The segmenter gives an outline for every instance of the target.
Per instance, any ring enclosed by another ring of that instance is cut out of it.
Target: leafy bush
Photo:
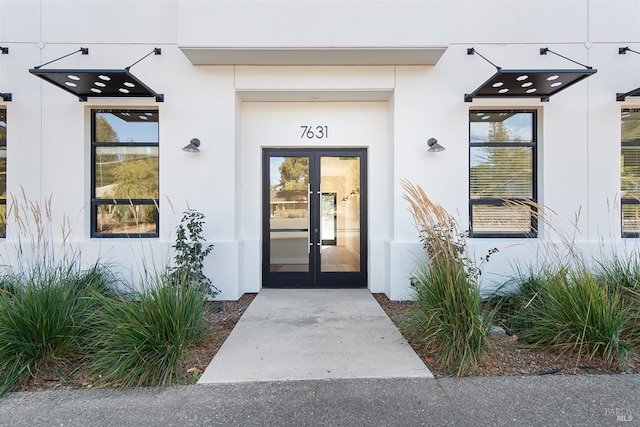
[[[425,251],[424,258],[420,258],[412,279],[415,303],[407,316],[403,329],[412,339],[420,343],[428,350],[436,352],[435,361],[440,368],[449,373],[460,376],[477,363],[478,359],[484,354],[488,327],[480,313],[481,298],[477,281],[481,271],[480,265],[472,261],[466,252],[466,233],[460,233],[454,219],[440,206],[432,202],[420,187],[415,187],[404,180],[405,198],[408,202]],[[492,252],[483,259],[487,261]]]
[[[21,283],[18,276],[10,276],[1,282],[11,284],[11,288],[3,287],[0,291],[0,395],[14,388],[29,376],[36,375],[39,369],[53,363],[63,363],[67,360],[85,357],[94,312],[97,308],[98,300],[91,296],[97,291],[106,294],[112,283],[112,278],[107,269],[97,265],[86,271],[78,271],[73,264],[69,266],[60,266],[52,271],[36,270],[34,275],[24,274]]]
[[[182,366],[188,351],[205,336],[207,329],[204,319],[204,314],[206,309],[204,296],[201,290],[184,281],[180,282],[161,275],[153,284],[144,286],[141,291],[132,291],[128,298],[121,297],[113,298],[101,297],[103,306],[96,320],[92,366],[95,373],[100,375],[100,383],[115,384],[125,387],[147,385],[164,385],[185,382],[186,378]]]
[[[171,269],[171,277],[178,283],[184,283],[185,282],[189,285],[195,286],[206,294],[214,297],[220,292],[212,283],[210,279],[203,273],[203,264],[204,260],[209,254],[213,248],[213,245],[203,245],[203,241],[202,234],[204,222],[204,215],[193,209],[188,209],[183,215],[181,222],[176,229],[176,238],[175,243],[172,247],[176,252],[174,259],[175,267]]]

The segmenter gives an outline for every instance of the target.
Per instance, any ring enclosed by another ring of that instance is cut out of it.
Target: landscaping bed
[[[640,355],[637,353],[629,358],[626,369],[620,370],[606,367],[602,361],[596,358],[590,360],[580,359],[575,356],[563,354],[547,350],[528,349],[519,344],[516,336],[490,334],[488,343],[486,356],[482,358],[477,366],[470,369],[466,376],[506,376],[539,375],[584,374],[617,373],[640,373]],[[377,301],[396,326],[402,331],[402,323],[403,317],[411,307],[413,303],[409,301],[391,301],[383,294],[373,294]],[[434,354],[407,339],[422,360],[429,368],[436,378],[447,377],[434,363]]]
[[[536,350],[524,348],[518,343],[516,336],[504,336],[493,334],[489,338],[486,356],[481,359],[478,365],[469,370],[466,376],[500,376],[590,374],[619,373],[640,373],[640,356],[637,354],[630,357],[626,369],[622,370],[608,368],[599,359],[581,360],[574,356],[546,350]],[[207,303],[206,320],[208,327],[206,338],[195,346],[185,361],[184,369],[193,384],[197,381],[253,300],[257,294],[246,294],[236,301],[216,301]],[[40,371],[20,386],[16,391],[28,391],[73,388],[91,388],[98,378],[96,374],[92,374],[77,360],[68,360],[63,363],[53,364]],[[402,331],[402,319],[413,303],[409,301],[390,301],[385,294],[372,294],[376,300],[395,325]],[[446,373],[440,371],[434,362],[434,354],[414,343],[409,339],[411,345],[436,378],[447,377]]]
[[[210,362],[213,357],[222,345],[254,298],[256,294],[244,294],[238,301],[218,301],[208,302],[205,318],[208,328],[207,336],[191,350],[184,365],[184,369],[194,384]],[[62,363],[54,363],[42,369],[18,387],[15,391],[30,391],[73,388],[90,388],[98,379],[98,374],[92,374],[88,368],[82,364],[80,360],[69,360]]]

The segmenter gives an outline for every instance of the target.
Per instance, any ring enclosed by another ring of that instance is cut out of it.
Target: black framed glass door
[[[329,288],[366,287],[366,149],[263,149],[263,286],[296,288],[317,287]]]

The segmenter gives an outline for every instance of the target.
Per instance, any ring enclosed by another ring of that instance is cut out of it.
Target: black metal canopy
[[[624,93],[616,93],[616,100],[619,101],[625,101],[626,97],[629,97],[640,96],[640,87]],[[626,52],[632,52],[638,54],[640,54],[640,52],[633,50],[628,47],[621,47],[617,50],[619,54],[626,54]]]
[[[4,101],[11,101],[12,99],[12,94],[10,93],[4,93],[0,92],[0,98]],[[9,52],[9,48],[7,47],[1,47],[0,45],[0,54],[8,54]]]
[[[42,69],[41,67],[70,55],[64,56],[48,63],[30,69],[29,72],[58,87],[78,97],[80,101],[86,101],[90,97],[154,97],[157,102],[164,102],[164,95],[156,92],[131,73],[129,69],[134,65],[151,54],[160,55],[161,51],[158,47],[130,66],[123,69]],[[88,49],[82,48],[74,53],[81,52],[84,54],[88,54]]]
[[[539,98],[543,101],[548,101],[549,97],[567,88],[597,72],[598,71],[584,65],[585,69],[515,69],[507,70],[497,66],[478,53],[485,60],[496,67],[496,73],[471,93],[464,96],[465,102],[470,102],[475,98]],[[539,53],[543,55],[548,52],[555,53],[543,47]],[[471,55],[477,53],[474,48],[468,48],[467,53]]]

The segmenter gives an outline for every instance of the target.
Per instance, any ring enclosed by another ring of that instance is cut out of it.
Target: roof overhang
[[[640,87],[624,93],[616,93],[616,100],[619,101],[625,101],[627,97],[629,97],[640,96]],[[621,55],[625,55],[627,51],[628,52],[637,53],[635,54],[640,54],[640,52],[634,50],[629,48],[630,47],[619,47],[618,50],[618,54]]]
[[[471,93],[463,95],[465,102],[470,102],[475,98],[538,98],[542,101],[548,101],[550,97],[597,72],[597,70],[561,55],[546,48],[539,48],[540,55],[553,54],[584,67],[583,69],[514,69],[506,70],[496,65],[472,48],[467,48],[467,55],[477,55],[496,68],[497,72]]]
[[[29,70],[29,72],[54,85],[78,97],[81,102],[87,101],[89,97],[154,97],[157,102],[164,102],[164,96],[154,91],[131,73],[129,68],[153,54],[160,55],[162,49],[156,48],[129,66],[123,69],[43,69],[44,66],[77,53],[88,56],[89,48],[80,48],[80,49]]]
[[[552,96],[597,72],[595,69],[587,69],[567,70],[563,69],[545,70],[534,70],[530,69],[510,70],[499,69],[496,73],[470,94],[465,94],[465,101],[470,102],[475,98],[539,98],[543,101],[547,101]]]
[[[631,97],[640,96],[640,87],[625,93],[616,93],[616,100],[619,101],[625,101],[626,97]]]
[[[360,65],[435,65],[446,50],[448,46],[430,46],[426,47],[369,47],[365,48],[353,47],[296,47],[288,48],[266,47],[245,47],[241,48],[227,47],[184,47],[180,48],[193,65],[288,65],[292,66],[311,65],[345,65],[349,66]]]
[[[58,87],[78,97],[80,101],[86,101],[90,97],[154,97],[158,102],[162,102],[164,98],[162,94],[158,94],[142,82],[126,69],[120,70],[57,69],[30,69],[29,72]]]
[[[4,93],[0,92],[0,99],[1,99],[6,102],[7,101],[12,101],[12,94],[10,93]],[[0,54],[8,54],[9,52],[9,48],[0,46]]]

